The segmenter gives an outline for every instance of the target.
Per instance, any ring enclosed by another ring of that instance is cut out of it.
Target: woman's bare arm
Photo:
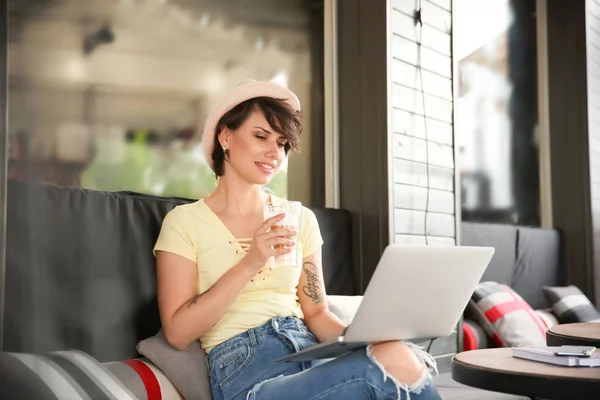
[[[323,278],[321,259],[321,252],[320,250],[303,259],[302,271],[297,289],[297,294],[304,316],[304,321],[309,330],[315,335],[320,342],[332,340],[340,335],[346,326],[338,317],[329,310],[326,297],[326,293]]]
[[[163,330],[168,341],[173,347],[182,350],[187,348],[189,344],[209,331],[224,314],[255,273],[243,260],[229,270],[210,288],[201,294],[196,294],[197,280],[197,271],[196,264],[187,258],[171,253],[157,250],[158,302]]]

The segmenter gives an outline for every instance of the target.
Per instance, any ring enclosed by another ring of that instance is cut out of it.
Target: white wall
[[[455,227],[455,172],[453,130],[452,62],[451,53],[451,27],[452,13],[450,0],[422,0],[422,27],[414,24],[415,1],[393,0],[391,14],[391,81],[392,135],[390,145],[393,165],[390,178],[393,206],[392,223],[395,243],[410,244],[433,244],[454,245],[456,236]]]

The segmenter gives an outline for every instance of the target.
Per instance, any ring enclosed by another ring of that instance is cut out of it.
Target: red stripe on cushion
[[[504,347],[504,344],[500,336],[496,333],[495,333],[491,336],[493,341],[498,347]]]
[[[507,293],[512,297],[513,297],[514,301],[521,303],[522,309],[527,311],[530,316],[536,324],[541,332],[543,337],[546,338],[547,329],[544,329],[541,320],[534,312],[534,311],[525,300],[516,296],[512,289],[505,286],[504,288]]]
[[[506,302],[498,304],[492,307],[485,312],[486,318],[493,324],[499,319],[508,314],[515,311],[522,310],[524,306],[518,301],[509,301],[511,302]]]
[[[507,287],[503,287],[505,292],[513,298],[513,301],[502,303],[488,309],[485,313],[486,318],[493,324],[499,319],[508,314],[515,311],[522,310],[526,311],[534,322],[535,322],[543,336],[546,337],[546,331],[540,322],[540,318],[535,315],[527,302],[517,297],[511,289]]]
[[[160,385],[156,377],[153,372],[146,364],[141,361],[137,360],[124,360],[123,362],[133,368],[136,373],[140,376],[147,392],[148,400],[162,400],[162,395]]]
[[[478,348],[477,339],[476,335],[471,326],[465,323],[463,323],[463,338],[464,350],[466,351],[475,350]]]

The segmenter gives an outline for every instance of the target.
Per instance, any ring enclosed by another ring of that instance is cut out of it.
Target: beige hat
[[[295,111],[300,111],[300,103],[298,98],[292,91],[285,87],[275,83],[267,81],[245,80],[240,83],[232,90],[224,96],[221,100],[213,109],[206,120],[202,136],[202,144],[206,160],[213,171],[213,165],[212,154],[214,146],[214,138],[217,125],[222,116],[244,101],[258,97],[270,97],[285,100]]]

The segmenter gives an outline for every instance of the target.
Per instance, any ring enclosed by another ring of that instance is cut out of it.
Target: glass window
[[[455,129],[461,179],[462,219],[466,221],[480,221],[529,225],[540,225],[540,213],[537,81],[537,58],[535,0],[457,0],[455,6],[455,39],[454,56],[457,61],[457,70],[458,87],[455,106],[456,112]]]
[[[322,91],[322,82],[313,83],[311,69],[311,29],[322,25],[311,20],[311,2],[267,0],[248,1],[182,0],[16,0],[10,2],[9,27],[9,178],[110,191],[127,190],[163,196],[200,197],[213,190],[217,181],[206,163],[200,145],[200,137],[207,114],[218,97],[245,78],[271,80],[286,85],[296,92],[305,111],[311,110],[312,90]],[[269,186],[278,196],[288,196],[288,167],[287,163]],[[301,155],[290,158],[290,167],[310,165],[310,146],[303,146]],[[311,133],[310,112],[305,112],[305,144]],[[310,179],[310,171],[293,171],[303,181]]]

